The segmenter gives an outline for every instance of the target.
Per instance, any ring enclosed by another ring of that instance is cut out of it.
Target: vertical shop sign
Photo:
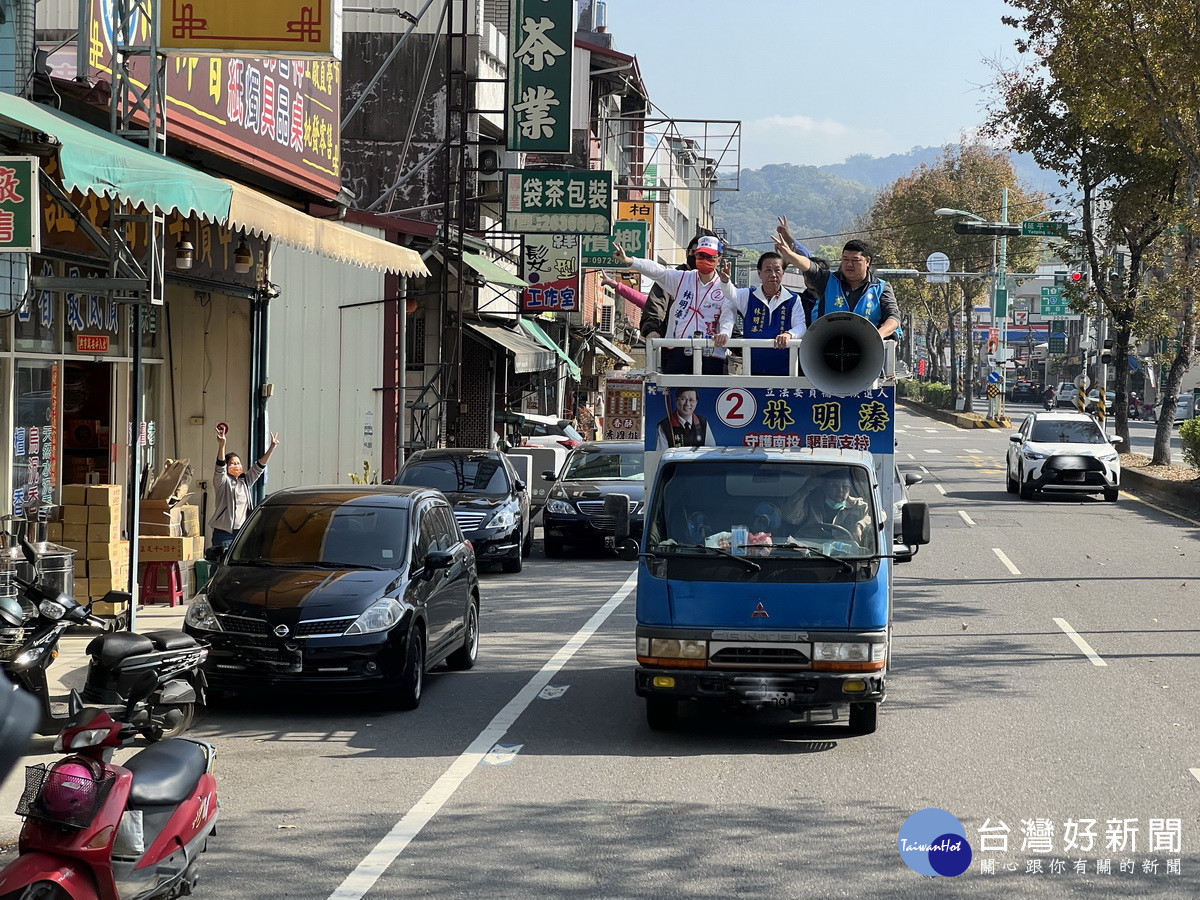
[[[643,386],[641,380],[607,378],[604,387],[604,440],[640,440],[642,436],[642,396]]]
[[[522,276],[530,285],[522,291],[521,310],[532,313],[562,311],[569,312],[579,308],[579,238],[575,235],[531,235],[525,238],[522,256]]]
[[[508,127],[507,146],[508,150],[546,153],[569,153],[571,149],[571,84],[574,51],[573,0],[512,0],[510,17],[507,116]]]
[[[35,157],[0,157],[0,252],[40,252],[40,192],[38,182],[38,165]]]

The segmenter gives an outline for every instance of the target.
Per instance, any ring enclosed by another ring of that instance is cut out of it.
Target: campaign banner
[[[894,453],[895,387],[887,386],[844,397],[831,396],[809,388],[663,386],[654,381],[645,382],[645,451],[652,452],[678,447],[746,447],[768,449],[850,449],[882,454]]]

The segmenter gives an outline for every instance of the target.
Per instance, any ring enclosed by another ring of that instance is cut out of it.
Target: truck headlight
[[[886,644],[882,642],[813,642],[813,663],[825,662],[830,663],[879,663],[886,660]]]
[[[684,640],[657,638],[651,638],[650,643],[650,656],[662,658],[693,659],[706,659],[708,654],[707,642],[702,640]]]
[[[564,515],[573,515],[575,511],[570,504],[561,500],[549,500],[545,506],[545,510],[553,514]]]
[[[185,620],[186,624],[196,629],[210,631],[224,631],[207,598],[207,594],[202,592],[196,595],[188,605]]]

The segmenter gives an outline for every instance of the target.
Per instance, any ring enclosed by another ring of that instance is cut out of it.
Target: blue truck
[[[819,318],[792,354],[791,377],[647,374],[644,391],[647,504],[637,583],[635,690],[645,700],[648,725],[656,730],[675,726],[681,702],[698,701],[807,712],[826,709],[837,722],[846,714],[852,732],[873,733],[890,666],[894,565],[909,561],[930,536],[925,504],[906,503],[899,529],[893,524],[894,456],[894,355],[866,320],[850,313]],[[742,341],[750,354],[765,341]]]

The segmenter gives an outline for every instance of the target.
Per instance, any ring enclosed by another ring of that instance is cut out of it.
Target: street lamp
[[[976,221],[985,222],[988,220],[975,214],[961,210],[946,208],[940,208],[934,211],[934,215],[946,217],[951,216],[963,216],[968,217]]]

